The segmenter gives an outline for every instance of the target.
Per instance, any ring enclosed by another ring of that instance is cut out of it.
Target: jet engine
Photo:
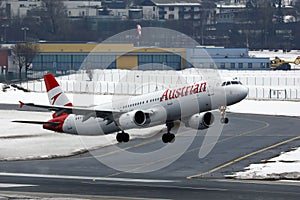
[[[201,113],[192,115],[185,123],[186,127],[189,127],[194,129],[201,130],[209,128],[212,125],[214,121],[214,116],[211,112],[207,112],[205,113]]]
[[[146,126],[150,124],[150,121],[149,114],[144,112],[140,110],[136,110],[126,113],[122,114],[119,118],[118,123],[121,128],[125,130],[126,129],[138,128]]]

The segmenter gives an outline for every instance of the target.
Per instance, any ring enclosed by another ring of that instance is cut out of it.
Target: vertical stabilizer
[[[45,76],[44,74],[44,79],[48,96],[49,102],[51,105],[64,106],[74,106],[65,94],[53,75],[51,74],[46,74]]]

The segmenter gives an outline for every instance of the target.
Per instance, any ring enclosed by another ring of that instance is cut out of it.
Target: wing
[[[19,100],[21,109],[24,106],[34,107],[46,109],[50,111],[55,111],[57,116],[59,116],[64,113],[70,114],[83,115],[83,121],[85,121],[92,117],[96,117],[101,118],[108,121],[107,124],[108,124],[114,121],[114,117],[117,117],[124,113],[119,110],[114,110],[104,109],[98,110],[93,107],[83,108],[85,107],[77,107],[50,105],[42,105],[30,103],[24,103],[20,101]]]

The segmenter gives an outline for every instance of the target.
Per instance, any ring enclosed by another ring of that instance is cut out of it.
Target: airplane
[[[20,101],[20,107],[26,106],[47,109],[54,112],[50,121],[26,121],[16,120],[12,122],[22,123],[41,124],[43,128],[57,132],[81,135],[93,135],[108,134],[116,132],[116,140],[119,142],[129,142],[130,136],[125,131],[129,129],[150,127],[163,124],[167,125],[167,132],[162,135],[162,141],[167,144],[175,141],[175,135],[170,131],[174,126],[174,122],[179,120],[183,122],[185,126],[193,129],[200,130],[207,129],[213,125],[215,117],[211,111],[219,109],[222,115],[220,122],[226,124],[230,121],[225,116],[226,107],[242,101],[248,94],[248,88],[239,81],[235,80],[229,80],[218,83],[210,83],[207,81],[198,82],[181,87],[171,89],[167,89],[137,96],[129,97],[126,101],[122,100],[110,103],[89,107],[75,107],[68,98],[55,78],[52,74],[45,74],[44,79],[50,105],[42,105],[31,103],[25,103]]]

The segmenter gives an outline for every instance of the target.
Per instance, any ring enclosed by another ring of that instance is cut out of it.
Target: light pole
[[[26,32],[30,30],[29,29],[28,27],[22,27],[21,30],[24,31],[24,40],[26,43],[27,37]]]
[[[7,38],[7,36],[6,29],[10,26],[6,24],[4,24],[0,26],[4,28],[4,42],[6,42]]]

